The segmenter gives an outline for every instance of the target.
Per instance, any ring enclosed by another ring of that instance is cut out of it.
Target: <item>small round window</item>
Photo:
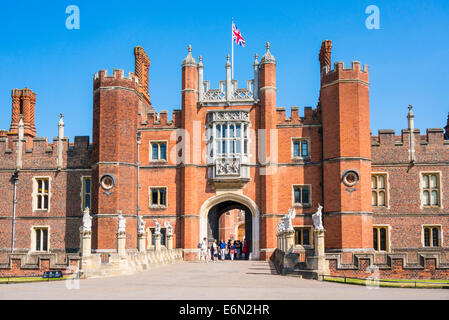
[[[350,171],[346,171],[343,176],[343,182],[346,186],[351,187],[356,185],[359,180],[359,176],[357,172],[352,170]]]
[[[103,189],[108,190],[112,189],[113,188],[115,184],[115,180],[112,176],[108,175],[104,175],[101,179],[101,185]]]

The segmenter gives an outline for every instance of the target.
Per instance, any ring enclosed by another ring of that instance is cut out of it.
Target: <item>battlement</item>
[[[291,109],[291,117],[286,117],[286,107],[276,107],[277,121],[278,125],[309,124],[318,124],[319,122],[317,109],[313,110],[310,106],[304,107],[304,116],[302,117],[299,116],[299,107],[294,105]]]
[[[405,129],[401,131],[401,135],[396,135],[394,130],[379,130],[378,136],[371,136],[371,147],[373,163],[409,163],[412,146],[410,137],[411,129]],[[414,146],[416,157],[416,162],[425,162],[432,163],[442,161],[446,161],[449,157],[449,141],[444,139],[444,133],[443,129],[435,129],[431,128],[426,130],[426,134],[422,136],[419,129],[414,129]]]
[[[112,75],[108,75],[108,70],[101,70],[94,75],[94,90],[102,86],[122,86],[130,88],[137,89],[139,83],[139,79],[133,72],[129,72],[127,78],[124,73],[124,70],[120,69],[114,69]]]
[[[331,71],[328,65],[324,66],[322,70],[322,84],[329,84],[337,80],[347,80],[345,81],[354,80],[360,80],[364,82],[369,83],[369,69],[367,65],[363,65],[361,68],[361,63],[358,61],[352,61],[350,69],[345,67],[345,62],[338,62],[334,63],[334,67]]]
[[[145,115],[141,114],[142,120],[139,127],[146,128],[154,127],[165,128],[169,127],[173,128],[177,128],[181,126],[181,120],[182,110],[173,110],[172,115],[172,120],[168,120],[168,111],[164,110],[158,113],[154,110],[148,110]],[[145,118],[146,115],[146,120]]]
[[[49,142],[47,137],[37,137],[33,138],[25,138],[23,141],[23,152],[22,156],[23,160],[23,169],[47,168],[56,168],[58,156],[58,143],[59,139],[55,137],[52,142]],[[64,162],[68,167],[72,157],[84,163],[90,163],[91,155],[91,145],[89,142],[89,137],[75,137],[75,143],[70,143],[68,138],[66,137],[61,140],[62,142]],[[1,168],[6,169],[13,169],[16,165],[18,142],[18,137],[2,137],[0,140],[0,158]]]
[[[401,135],[396,135],[394,130],[379,130],[377,136],[371,136],[371,145],[375,147],[384,146],[400,146],[409,145],[410,137],[410,129],[404,129],[401,131]],[[441,128],[430,128],[426,130],[426,135],[421,135],[419,129],[415,129],[414,132],[416,143],[423,145],[449,145],[444,138],[444,130]]]

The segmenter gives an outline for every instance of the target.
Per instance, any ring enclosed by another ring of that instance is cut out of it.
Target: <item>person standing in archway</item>
[[[248,243],[245,238],[243,241],[242,256],[243,259],[246,260],[248,256],[247,257],[248,251]]]
[[[225,260],[225,256],[226,244],[224,241],[225,240],[221,240],[219,247],[220,247],[220,256],[222,261]]]
[[[207,240],[205,237],[202,242],[201,240],[200,247],[200,262],[204,257],[204,262],[206,263],[208,262],[207,251],[207,246],[206,242]]]

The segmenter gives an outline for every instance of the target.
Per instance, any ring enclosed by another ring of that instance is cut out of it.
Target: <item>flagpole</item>
[[[232,52],[231,69],[232,74],[231,76],[232,81],[234,78],[234,46],[233,33],[234,21],[232,17],[231,35],[232,48]]]

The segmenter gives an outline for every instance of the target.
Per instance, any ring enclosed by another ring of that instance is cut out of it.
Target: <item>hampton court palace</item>
[[[146,221],[146,250],[153,250],[155,219],[162,225],[162,248],[166,245],[165,221],[173,227],[173,247],[182,250],[183,260],[197,260],[199,255],[198,243],[204,238],[221,240],[222,231],[228,228],[234,238],[246,237],[250,259],[269,260],[277,248],[276,225],[289,209],[295,209],[296,215],[292,222],[295,233],[293,250],[308,252],[314,248],[312,215],[322,204],[326,257],[333,272],[351,272],[357,269],[363,259],[386,270],[433,270],[449,276],[449,120],[442,114],[435,117],[435,125],[443,128],[415,129],[413,107],[404,106],[404,123],[409,125],[398,136],[393,129],[372,133],[370,129],[369,68],[355,61],[348,67],[342,62],[331,63],[332,41],[325,40],[319,53],[321,81],[319,100],[315,108],[305,107],[301,117],[298,107],[291,107],[291,117],[286,117],[286,108],[277,106],[276,60],[268,45],[261,59],[256,54],[252,68],[255,77],[242,84],[232,78],[229,56],[224,67],[224,80],[215,85],[206,80],[207,69],[201,56],[195,60],[190,46],[181,66],[181,110],[174,110],[170,120],[166,111],[156,112],[150,98],[150,59],[142,47],[134,48],[135,72],[126,74],[121,70],[100,71],[93,76],[93,107],[92,142],[86,137],[76,137],[72,143],[64,134],[64,118],[60,115],[58,136],[51,141],[37,136],[35,121],[36,93],[29,88],[12,90],[12,118],[9,130],[0,131],[0,274],[33,270],[61,268],[80,257],[80,230],[85,209],[89,208],[92,219],[92,253],[105,255],[117,251],[117,229],[119,212],[126,218],[126,252],[138,251],[138,220]]]

